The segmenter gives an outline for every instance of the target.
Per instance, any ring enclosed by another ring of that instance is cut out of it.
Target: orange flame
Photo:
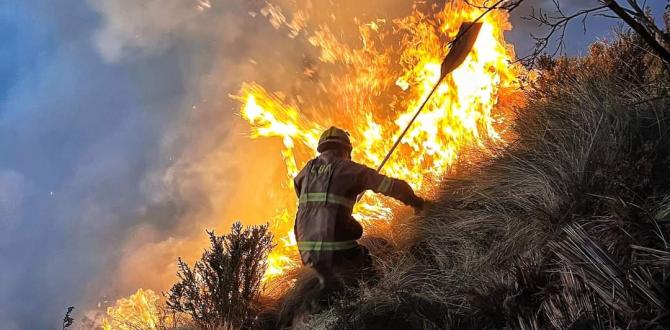
[[[395,140],[439,78],[441,62],[447,52],[446,42],[455,37],[462,22],[475,20],[482,14],[481,10],[462,3],[451,3],[431,18],[415,10],[410,16],[389,23],[379,20],[359,25],[362,48],[351,48],[339,41],[326,25],[309,38],[310,43],[321,50],[320,60],[325,63],[346,67],[345,74],[331,76],[326,90],[335,104],[327,108],[317,106],[300,108],[286,101],[281,93],[270,93],[257,83],[244,83],[236,99],[242,101],[241,116],[249,122],[253,138],[280,137],[283,143],[281,153],[286,165],[287,186],[292,187],[291,181],[305,162],[314,156],[318,138],[323,129],[335,124],[349,131],[354,145],[353,160],[373,167],[379,164]],[[459,153],[464,147],[475,146],[484,148],[484,141],[502,141],[496,128],[505,127],[503,114],[494,110],[508,107],[499,104],[514,101],[513,93],[518,93],[517,78],[522,69],[510,63],[514,56],[512,48],[504,42],[503,30],[510,28],[506,14],[494,11],[481,18],[483,26],[472,51],[462,65],[445,78],[384,169],[384,173],[408,181],[413,188],[420,191],[428,187],[433,180],[443,175],[458,158]],[[283,273],[296,265],[295,239],[291,230],[297,200],[286,197],[290,201],[272,223],[275,235],[279,237],[277,248],[271,253],[266,280]],[[392,218],[394,201],[368,194],[357,205],[354,216],[365,224]],[[400,50],[392,48],[394,40],[400,39]],[[392,95],[390,104],[378,100]],[[291,188],[285,194],[294,194]]]
[[[267,91],[263,86],[253,82],[243,84],[234,99],[241,101],[241,116],[249,123],[251,138],[279,138],[282,144],[281,155],[286,166],[285,182],[270,183],[282,189],[276,196],[283,204],[271,224],[277,245],[270,255],[264,281],[270,281],[300,264],[292,229],[297,203],[292,181],[302,165],[315,155],[318,138],[323,129],[333,125],[349,130],[354,145],[353,160],[374,167],[379,164],[439,77],[440,64],[448,51],[447,43],[455,37],[462,22],[476,20],[483,11],[459,1],[451,1],[439,12],[429,15],[415,9],[409,16],[393,20],[380,19],[359,24],[360,47],[352,47],[338,39],[327,25],[320,26],[309,38],[309,42],[320,51],[319,59],[324,67],[338,67],[337,73],[321,80],[315,87],[327,92],[329,104],[325,106],[314,100],[304,100],[298,95],[298,102],[291,102],[283,93]],[[521,67],[509,63],[514,59],[513,48],[504,41],[503,31],[511,29],[506,12],[492,11],[480,18],[483,26],[471,52],[463,64],[445,78],[384,169],[384,174],[406,180],[417,191],[426,192],[454,163],[465,148],[476,147],[486,151],[486,142],[504,143],[502,136],[510,118],[505,118],[508,109],[523,102],[516,78],[524,73]],[[127,319],[142,320],[145,329],[155,327],[157,295],[140,289],[136,294],[118,301],[115,307],[107,310],[109,320]],[[353,216],[367,226],[392,219],[397,203],[384,197],[367,194],[355,207]],[[306,15],[299,11],[289,23],[279,8],[269,4],[263,13],[276,28],[284,25],[293,39],[306,30]],[[124,329],[106,321],[106,329]],[[315,69],[307,68],[304,74],[312,78]]]
[[[116,329],[120,330],[143,329],[156,329],[159,322],[158,306],[160,297],[151,290],[147,290],[139,289],[136,293],[126,298],[118,300],[114,307],[107,308],[107,317],[103,320],[102,327],[105,330],[109,330]]]

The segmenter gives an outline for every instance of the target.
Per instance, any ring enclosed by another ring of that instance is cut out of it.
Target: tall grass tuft
[[[586,57],[541,60],[539,78],[527,90],[527,105],[518,111],[513,129],[514,141],[489,160],[459,173],[455,180],[445,180],[435,204],[423,215],[402,224],[412,236],[400,245],[383,245],[384,251],[372,249],[380,279],[375,285],[363,285],[326,310],[294,320],[293,327],[299,329],[490,329],[494,328],[535,329],[615,328],[654,329],[670,328],[670,76],[642,42],[632,35],[624,33],[611,44],[595,43]]]

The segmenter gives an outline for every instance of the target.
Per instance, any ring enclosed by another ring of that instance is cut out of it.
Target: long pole
[[[456,37],[452,43],[452,47],[447,55],[441,64],[440,77],[409,122],[386,155],[381,163],[377,168],[377,172],[380,172],[411,126],[432,96],[444,78],[463,62],[472,48],[483,23],[476,22],[487,13],[485,12],[474,22],[466,22],[462,24]],[[358,195],[357,202],[363,197],[363,193]]]
[[[481,28],[482,23],[473,22],[466,22],[462,24],[456,37],[452,42],[452,47],[442,63],[440,70],[440,78],[435,84],[430,92],[405,128],[396,140],[394,144],[378,167],[376,172],[379,172],[387,162],[394,151],[400,143],[402,139],[418,116],[439,86],[443,79],[463,62],[472,48]],[[485,14],[484,12],[480,18]]]
[[[434,86],[419,108],[410,121],[406,126],[400,135],[396,140],[392,148],[388,152],[383,160],[376,170],[378,173],[383,168],[394,151],[401,141],[404,136],[418,116],[440,84],[446,75],[441,75],[439,80]],[[357,203],[362,198],[365,193],[365,191],[357,196],[356,201]]]
[[[443,79],[445,75],[441,75],[440,79],[438,81],[434,86],[419,108],[410,121],[406,126],[400,135],[396,140],[394,144],[391,149],[390,149],[381,163],[377,168],[377,172],[380,172],[389,159],[392,154],[399,144],[404,136],[407,132],[420,113],[440,84]]]

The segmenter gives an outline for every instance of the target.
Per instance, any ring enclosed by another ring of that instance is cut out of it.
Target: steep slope
[[[496,328],[670,328],[670,242],[670,107],[668,74],[640,41],[626,34],[611,45],[595,44],[587,57],[575,59],[543,60],[539,77],[528,90],[528,105],[520,110],[514,130],[515,142],[488,161],[445,181],[434,206],[423,215],[398,224],[398,229],[412,236],[389,244],[371,244],[381,278],[376,284],[364,285],[319,314],[301,316],[292,323],[295,328],[365,328],[369,329]]]

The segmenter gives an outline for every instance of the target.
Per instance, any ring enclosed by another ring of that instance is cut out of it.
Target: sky
[[[174,269],[150,271],[181,254],[192,241],[184,239],[208,225],[224,229],[217,219],[249,216],[228,204],[241,205],[235,189],[256,189],[275,173],[252,177],[242,175],[257,168],[281,164],[272,144],[253,143],[239,132],[243,121],[236,115],[238,104],[227,96],[236,92],[242,81],[254,80],[277,86],[292,72],[298,71],[313,51],[307,46],[287,42],[286,31],[275,30],[259,12],[265,1],[221,0],[33,0],[29,1],[7,0],[0,2],[0,136],[0,323],[3,329],[56,329],[68,305],[89,306],[106,299],[115,299],[153,281],[163,281]],[[395,0],[361,5],[359,1],[340,1],[336,9],[341,20],[355,15],[363,19],[402,14],[407,8]],[[568,55],[584,54],[591,41],[608,36],[616,20],[595,17],[585,35],[578,24],[569,29]],[[515,29],[506,34],[521,56],[533,46],[529,34],[538,28],[521,18],[530,8],[520,8],[511,19]],[[647,1],[659,18],[666,1]],[[209,221],[191,229],[188,221],[205,214]],[[584,1],[564,1],[566,11],[582,5]],[[550,1],[535,1],[534,6],[545,6]],[[257,63],[261,58],[268,60],[261,69]],[[246,147],[254,152],[240,154]]]

